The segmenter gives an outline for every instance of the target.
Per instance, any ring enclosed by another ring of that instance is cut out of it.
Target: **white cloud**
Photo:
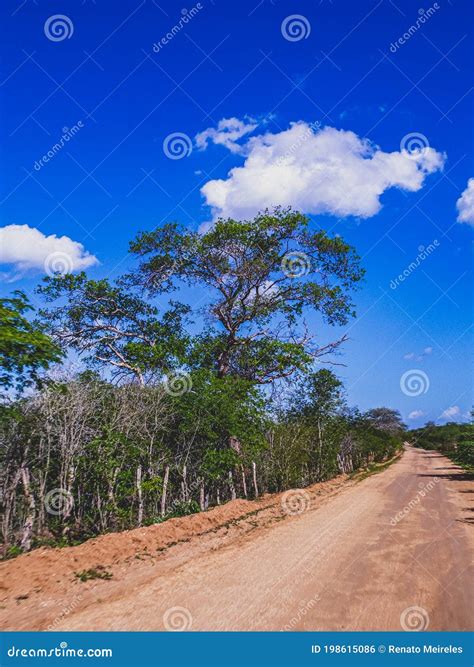
[[[209,128],[202,132],[196,135],[195,140],[196,144],[199,149],[205,149],[210,141],[218,145],[222,145],[234,153],[241,152],[242,146],[237,143],[237,140],[250,133],[256,129],[257,124],[254,120],[249,118],[249,122],[242,121],[234,117],[220,120],[216,128]]]
[[[455,405],[450,407],[445,410],[444,411],[441,416],[443,418],[449,418],[454,417],[460,414],[460,410],[459,406]]]
[[[277,284],[269,280],[265,280],[261,286],[253,288],[249,291],[248,295],[242,299],[243,305],[249,305],[257,299],[261,302],[270,300],[274,300],[277,295],[279,291]]]
[[[380,196],[388,189],[394,187],[409,191],[418,191],[423,185],[425,176],[443,168],[445,156],[429,146],[412,153],[401,151],[385,152],[366,139],[362,139],[352,132],[328,127],[314,131],[314,127],[300,120],[292,124],[289,129],[276,133],[268,132],[249,138],[242,148],[245,158],[243,166],[232,168],[225,179],[211,180],[202,187],[201,192],[213,213],[214,219],[221,216],[242,219],[252,217],[256,212],[279,205],[289,206],[309,214],[328,213],[341,217],[352,215],[366,218],[375,215],[381,208]],[[201,133],[210,138],[211,129]],[[203,147],[208,143],[205,138],[200,140]],[[225,139],[220,138],[220,143],[225,144]]]
[[[98,263],[97,258],[85,250],[83,245],[66,236],[58,237],[54,235],[47,236],[35,228],[24,225],[8,225],[0,229],[0,264],[14,265],[14,273],[7,274],[7,279],[11,281],[19,278],[29,270],[39,270],[46,273],[57,271],[64,273],[82,270]]]
[[[458,210],[458,215],[457,219],[459,222],[463,222],[474,225],[474,178],[470,178],[468,181],[467,186],[460,198],[456,201],[456,206]]]
[[[427,356],[431,355],[433,351],[433,347],[425,347],[422,353],[418,354],[414,352],[409,352],[402,357],[406,360],[412,360],[416,358],[419,361],[423,360],[425,356]]]
[[[415,420],[420,418],[426,415],[426,413],[421,410],[416,410],[409,413],[408,418],[410,420]]]

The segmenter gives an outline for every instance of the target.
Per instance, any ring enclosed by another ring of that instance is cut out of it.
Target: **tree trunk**
[[[21,477],[21,469],[15,473],[10,486],[5,494],[4,505],[4,510],[2,524],[3,546],[3,554],[5,557],[9,545],[10,525],[10,518],[13,513],[13,510],[15,498],[16,488]]]
[[[166,466],[165,471],[163,485],[163,489],[161,501],[161,514],[162,518],[165,514],[166,510],[166,499],[167,491],[169,476],[169,470],[170,472],[169,466]]]
[[[231,495],[231,499],[234,500],[236,499],[236,492],[234,483],[233,478],[232,471],[229,471],[228,475],[229,479],[229,484]]]
[[[202,482],[200,488],[200,507],[201,511],[204,511],[206,508],[205,497],[205,493],[204,482]]]
[[[21,474],[25,497],[27,502],[27,508],[28,506],[27,515],[23,527],[22,537],[20,545],[23,551],[29,551],[31,548],[31,544],[34,526],[36,511],[35,499],[31,489],[30,474],[29,469],[22,465]]]
[[[143,521],[143,501],[142,484],[141,486],[142,478],[142,467],[140,464],[137,468],[136,477],[136,482],[138,497],[138,526],[141,526]]]
[[[241,467],[242,479],[243,493],[245,498],[247,498],[247,489],[245,471],[243,465]]]
[[[322,473],[322,451],[323,447],[322,434],[321,423],[320,419],[317,420],[318,432],[318,455],[317,480],[320,481]]]
[[[182,490],[182,498],[183,502],[187,502],[188,498],[187,476],[187,469],[185,464],[183,468],[182,476],[183,478],[181,486]]]
[[[257,483],[256,468],[256,463],[252,461],[253,480],[254,487],[255,497],[258,497],[259,495],[258,487]]]

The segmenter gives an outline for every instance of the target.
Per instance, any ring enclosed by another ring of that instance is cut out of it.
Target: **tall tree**
[[[391,434],[396,434],[406,429],[399,411],[389,408],[381,407],[371,409],[365,413],[364,417],[376,428],[381,431],[384,431]]]
[[[345,324],[354,313],[350,293],[363,276],[358,256],[340,237],[330,238],[323,230],[311,231],[308,218],[289,209],[276,209],[273,213],[265,212],[248,221],[220,220],[208,231],[202,234],[185,230],[172,222],[156,230],[140,234],[131,245],[131,251],[141,259],[140,267],[130,276],[133,282],[152,291],[173,289],[183,284],[206,291],[212,298],[205,312],[211,323],[211,331],[202,337],[197,348],[202,363],[210,363],[220,377],[235,375],[261,385],[292,375],[295,371],[307,368],[313,360],[337,349],[346,337],[322,345],[317,343],[305,324],[304,316],[311,311],[320,313],[325,321],[331,324]]]

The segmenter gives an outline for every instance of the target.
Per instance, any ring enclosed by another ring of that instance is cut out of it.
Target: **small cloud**
[[[428,347],[424,348],[422,353],[420,354],[413,352],[406,353],[403,358],[406,360],[412,360],[416,358],[417,361],[421,361],[426,356],[427,356],[431,355],[433,351],[433,347]]]
[[[252,119],[247,119],[251,122],[242,121],[234,117],[220,120],[216,128],[208,128],[202,132],[197,134],[195,138],[195,143],[199,149],[203,150],[208,147],[209,140],[215,144],[224,146],[233,153],[238,153],[242,152],[242,146],[236,142],[247,134],[251,133],[256,129],[258,124]]]
[[[8,225],[0,229],[0,264],[12,265],[14,270],[2,276],[11,282],[19,279],[26,273],[32,270],[38,270],[50,275],[55,272],[68,273],[85,269],[98,263],[97,258],[88,252],[81,243],[77,242],[66,236],[45,235],[36,228],[25,225]]]
[[[450,407],[443,411],[441,417],[446,419],[457,416],[459,415],[461,411],[459,407],[460,406],[455,405]]]
[[[410,412],[408,416],[408,419],[411,420],[415,420],[420,418],[426,415],[426,414],[424,411],[420,410],[415,410],[411,412]]]
[[[462,193],[461,197],[457,200],[456,205],[458,212],[457,221],[473,225],[474,225],[474,178],[469,178],[466,189]]]

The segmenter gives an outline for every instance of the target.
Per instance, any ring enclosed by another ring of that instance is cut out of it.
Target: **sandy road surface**
[[[439,454],[408,447],[402,458],[383,472],[355,484],[343,486],[324,503],[284,520],[256,526],[252,532],[207,544],[191,541],[180,549],[186,549],[186,557],[176,561],[171,557],[158,567],[136,561],[114,581],[75,582],[63,600],[64,610],[58,630],[160,630],[174,626],[195,630],[400,630],[402,625],[419,624],[432,630],[466,630],[472,627],[473,573],[469,570],[473,552],[472,502],[474,489],[460,469]],[[47,628],[47,621],[40,621],[48,599],[36,603],[22,623],[14,622],[15,611],[9,613],[10,627]]]

